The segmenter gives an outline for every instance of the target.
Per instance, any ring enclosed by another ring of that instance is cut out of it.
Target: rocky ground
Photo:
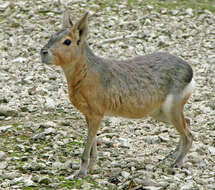
[[[39,0],[27,1],[0,1],[0,142],[0,189],[5,190],[21,189],[26,190],[69,189],[90,189],[159,190],[163,189],[172,190],[210,190],[215,189],[215,81],[215,15],[208,10],[194,9],[187,7],[170,9],[166,7],[159,8],[154,5],[143,6],[140,2],[129,6],[125,1],[86,1],[70,0],[65,3],[55,0]],[[186,106],[185,113],[190,119],[190,126],[195,139],[192,149],[186,158],[183,169],[171,168],[172,159],[160,162],[176,145],[179,137],[174,128],[147,118],[143,120],[133,120],[114,118],[105,118],[98,135],[99,141],[99,156],[96,171],[85,179],[74,180],[72,176],[79,166],[86,136],[86,124],[82,116],[69,102],[66,82],[60,68],[43,65],[40,60],[39,51],[53,33],[60,28],[62,14],[66,7],[70,8],[74,21],[86,11],[90,11],[88,40],[90,45],[98,55],[120,59],[157,51],[164,51],[180,56],[191,64],[195,72],[196,90]]]

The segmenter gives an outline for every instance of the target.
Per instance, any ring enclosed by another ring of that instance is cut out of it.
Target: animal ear
[[[65,28],[69,28],[73,27],[73,25],[70,15],[70,11],[68,10],[66,10],[63,16],[63,21],[62,26],[63,30]]]
[[[73,30],[76,32],[78,32],[79,36],[78,42],[77,40],[78,45],[81,44],[83,44],[84,40],[85,41],[88,31],[88,12],[86,12],[80,20],[74,25]]]

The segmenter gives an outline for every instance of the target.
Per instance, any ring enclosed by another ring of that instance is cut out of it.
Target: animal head
[[[88,13],[85,13],[81,19],[74,24],[73,23],[71,19],[70,15],[68,11],[66,11],[63,17],[63,20],[62,29],[53,35],[48,42],[41,50],[40,55],[41,53],[41,58],[43,63],[57,65],[64,66],[68,64],[72,64],[76,62],[81,59],[83,53],[83,49],[84,43],[85,42],[88,30]]]

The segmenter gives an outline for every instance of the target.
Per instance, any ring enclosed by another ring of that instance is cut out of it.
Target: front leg
[[[94,143],[91,149],[90,158],[89,167],[88,168],[91,173],[94,169],[95,163],[96,165],[97,155],[97,139],[95,139]]]
[[[81,162],[81,166],[79,172],[76,177],[84,177],[87,175],[87,171],[90,163],[90,168],[94,164],[95,160],[92,160],[97,158],[96,157],[96,135],[98,130],[103,116],[99,115],[93,115],[91,114],[90,116],[86,116],[86,120],[88,125],[88,130],[87,143],[86,143],[84,151],[82,155]],[[92,159],[91,163],[90,161],[90,157]],[[92,150],[92,155],[91,153]]]

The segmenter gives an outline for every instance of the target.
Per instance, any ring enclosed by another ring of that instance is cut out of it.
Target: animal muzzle
[[[42,62],[46,64],[51,64],[51,55],[48,49],[44,48],[42,48],[40,52]]]

